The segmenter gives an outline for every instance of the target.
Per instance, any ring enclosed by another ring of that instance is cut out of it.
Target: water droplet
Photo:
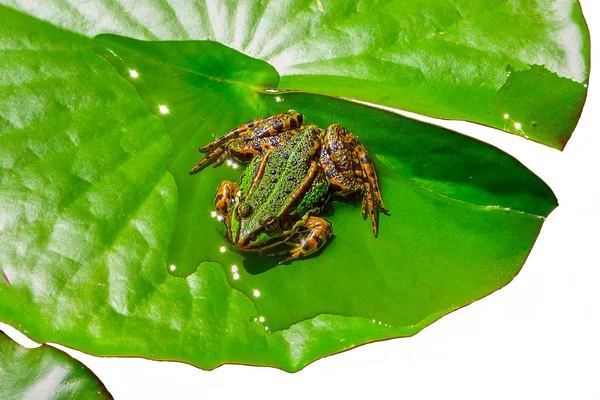
[[[234,274],[233,272],[233,279],[235,280],[239,280],[240,276],[239,273],[235,272]]]
[[[509,119],[510,115],[509,114],[505,114],[503,115],[504,119]]]
[[[176,266],[173,264],[172,263],[169,267],[170,272],[171,271],[175,271],[176,270]]]
[[[260,320],[258,321],[262,323],[266,321],[265,320],[264,316],[260,316],[258,320]]]
[[[225,253],[226,252],[226,248],[225,246],[221,246],[219,249],[219,250],[221,253]]]
[[[259,290],[258,289],[254,289],[253,292],[254,297],[260,297],[261,294]]]
[[[133,69],[129,69],[129,73],[130,77],[131,77],[135,79],[139,77],[139,73],[135,70]]]
[[[522,127],[521,123],[517,122],[516,123],[515,121],[514,126],[516,130],[521,130],[522,128]]]
[[[159,112],[164,115],[169,114],[170,111],[166,105],[159,105]]]

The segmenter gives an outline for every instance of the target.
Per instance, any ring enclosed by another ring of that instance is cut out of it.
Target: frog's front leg
[[[224,180],[219,186],[216,193],[215,198],[215,205],[218,215],[221,217],[220,220],[225,219],[226,226],[229,226],[230,221],[227,219],[231,216],[231,211],[236,194],[239,192],[240,188],[238,184],[232,181]]]
[[[303,115],[296,111],[291,110],[286,113],[278,114],[267,117],[256,119],[241,125],[230,131],[223,136],[204,146],[198,150],[206,154],[203,159],[191,169],[189,173],[193,174],[197,172],[207,165],[213,162],[215,167],[222,163],[229,154],[229,150],[234,143],[241,141],[246,142],[278,135],[286,131],[294,129],[301,126],[303,121]]]
[[[309,216],[304,225],[298,230],[299,240],[292,249],[283,253],[286,257],[277,264],[279,265],[288,261],[309,255],[320,249],[329,239],[332,233],[332,225],[326,220],[320,217],[314,216]]]

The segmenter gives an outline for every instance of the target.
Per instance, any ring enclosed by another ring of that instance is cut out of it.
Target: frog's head
[[[234,246],[244,251],[255,251],[274,246],[286,240],[294,231],[295,227],[293,221],[289,218],[279,217],[274,215],[266,209],[260,210],[247,203],[243,202],[234,209],[228,225],[228,236]]]

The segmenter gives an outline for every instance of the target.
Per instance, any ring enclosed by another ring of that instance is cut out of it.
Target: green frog
[[[227,228],[227,238],[238,250],[257,252],[268,255],[282,256],[281,263],[307,256],[319,250],[332,235],[332,224],[317,214],[332,195],[345,197],[352,196],[362,196],[362,214],[364,219],[370,214],[374,236],[378,237],[378,212],[388,212],[382,199],[375,169],[367,151],[354,135],[339,124],[331,124],[324,130],[314,125],[303,126],[303,115],[292,109],[286,113],[256,119],[237,127],[218,139],[199,149],[206,156],[189,171],[194,174],[212,162],[215,167],[231,157],[242,163],[249,163],[241,177],[240,182],[224,181],[219,185],[215,199],[216,210]]]

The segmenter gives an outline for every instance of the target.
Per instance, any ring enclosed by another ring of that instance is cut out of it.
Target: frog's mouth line
[[[283,238],[287,235],[283,234],[283,235],[271,238],[266,241],[262,242],[258,241],[258,239],[250,240],[246,243],[240,243],[239,246],[242,249],[246,251],[253,251],[255,252],[260,250],[261,252],[277,246],[278,245],[286,242],[294,235],[290,234],[285,239]]]
[[[305,223],[311,212],[318,210],[314,209],[306,213],[303,217],[294,222],[291,226],[287,226],[286,230],[275,232],[271,235],[264,231],[258,232],[242,241],[236,243],[231,236],[232,232],[227,233],[223,236],[225,240],[240,252],[253,253],[259,252],[268,255],[272,255],[281,254],[282,252],[279,246],[282,245],[289,251],[289,246],[293,247],[297,246],[297,243],[290,243],[290,240],[299,236],[303,233],[305,233],[302,227]]]

